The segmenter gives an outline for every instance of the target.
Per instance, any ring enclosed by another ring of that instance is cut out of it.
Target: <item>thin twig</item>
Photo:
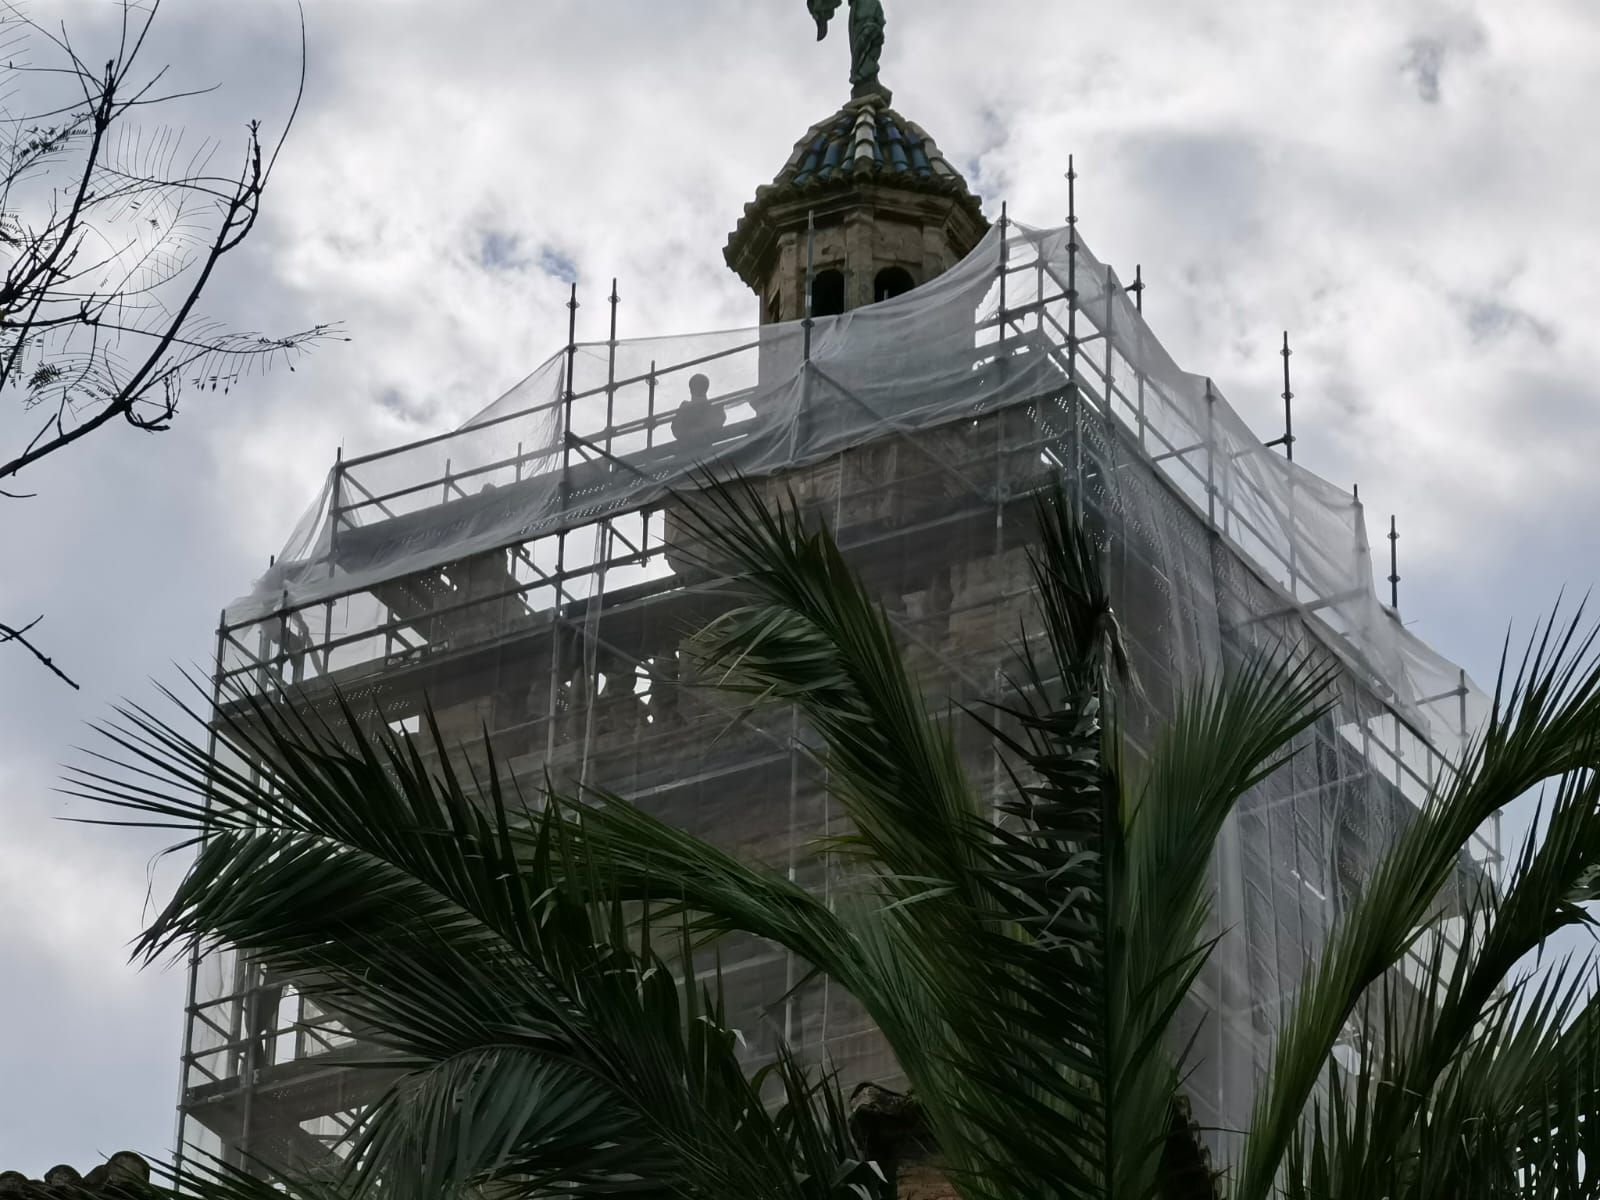
[[[26,649],[46,667],[75,690],[81,690],[79,684],[69,676],[29,640],[25,635],[42,621],[42,614],[19,629],[0,622],[0,644],[16,642]]]

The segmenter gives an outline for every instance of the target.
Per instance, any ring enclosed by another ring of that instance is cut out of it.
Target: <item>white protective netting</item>
[[[838,317],[703,335],[569,346],[456,432],[339,464],[270,572],[226,613],[220,674],[230,685],[333,684],[380,719],[415,720],[424,697],[463,745],[490,730],[503,768],[536,787],[545,774],[613,789],[703,836],[826,892],[850,883],[806,848],[842,827],[795,712],[779,706],[739,722],[687,685],[681,638],[722,604],[714,582],[684,567],[669,489],[691,487],[698,466],[765,478],[829,520],[885,605],[930,696],[970,705],[993,698],[1012,640],[1028,619],[1025,498],[1052,479],[1063,481],[1111,543],[1114,588],[1142,687],[1129,735],[1142,746],[1183,687],[1263,643],[1310,643],[1344,663],[1336,709],[1305,734],[1293,761],[1246,797],[1218,843],[1217,951],[1198,985],[1197,1069],[1189,1086],[1203,1125],[1241,1127],[1285,1002],[1363,873],[1483,720],[1486,700],[1462,672],[1407,632],[1375,596],[1365,523],[1357,500],[1261,445],[1211,381],[1173,364],[1111,272],[1064,228],[994,230],[963,263],[907,295]],[[823,981],[796,990],[807,968],[770,947],[738,942],[723,952],[731,1012],[748,1014],[752,1054],[769,1053],[778,1034],[840,1066],[842,1079],[894,1082],[895,1063],[862,1014]],[[328,1059],[297,1051],[273,1068],[306,1084],[253,1097],[249,1120],[288,1146],[351,1099],[347,1090],[319,1093],[309,1068]],[[246,1040],[193,1062],[213,1074],[184,1110],[211,1131],[239,1104]],[[1004,788],[988,739],[967,730],[960,749],[976,786]],[[242,1025],[237,989],[200,998],[215,1029]],[[1493,863],[1491,838],[1462,870]]]
[[[652,502],[707,463],[756,475],[776,475],[874,438],[970,419],[1061,391],[1070,370],[1089,393],[1111,393],[1110,410],[1167,477],[1300,611],[1317,616],[1380,695],[1439,747],[1452,751],[1485,714],[1484,696],[1454,666],[1405,629],[1376,598],[1367,533],[1358,499],[1264,447],[1210,380],[1177,367],[1110,272],[1065,228],[1039,230],[1012,224],[1004,237],[997,228],[956,268],[900,298],[814,323],[808,359],[803,322],[661,339],[582,344],[557,354],[456,432],[338,466],[268,573],[225,613],[229,626],[248,623]],[[696,373],[710,379],[708,402],[723,418],[712,434],[675,420]],[[1006,338],[997,337],[1004,304]]]

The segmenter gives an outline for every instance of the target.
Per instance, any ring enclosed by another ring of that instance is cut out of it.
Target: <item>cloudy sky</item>
[[[172,1140],[182,981],[178,970],[134,970],[126,959],[150,892],[171,882],[152,862],[159,843],[57,821],[85,811],[51,791],[86,722],[208,656],[219,609],[261,572],[318,486],[340,444],[354,454],[452,428],[561,346],[568,278],[584,285],[583,335],[602,337],[608,280],[621,277],[624,334],[683,332],[751,323],[755,303],[723,265],[720,250],[745,200],[779,168],[797,137],[846,98],[844,38],[816,46],[802,0],[305,0],[309,50],[307,94],[255,238],[215,285],[215,311],[269,331],[338,319],[354,339],[229,395],[191,396],[175,432],[152,438],[118,427],[31,473],[35,500],[0,520],[0,617],[47,616],[39,635],[84,686],[74,694],[15,651],[0,657],[0,1169],[88,1163],[123,1145],[161,1152]],[[1266,437],[1277,433],[1278,336],[1293,331],[1299,460],[1341,485],[1359,481],[1368,512],[1401,514],[1405,618],[1444,652],[1487,681],[1507,622],[1525,627],[1558,593],[1597,583],[1600,426],[1599,146],[1589,132],[1600,101],[1600,22],[1589,0],[1341,0],[1152,0],[1123,6],[1046,0],[886,0],[891,25],[883,72],[900,110],[926,127],[995,212],[1044,226],[1064,216],[1066,155],[1076,154],[1085,240],[1125,276],[1144,264],[1147,316],[1183,365],[1213,376]],[[193,137],[238,145],[246,118],[282,126],[298,70],[298,17],[287,0],[166,0],[149,62],[173,62],[178,81],[222,89],[169,115]],[[66,19],[92,61],[109,30],[110,0],[33,0],[34,16]],[[0,439],[16,440],[21,415],[0,411]]]

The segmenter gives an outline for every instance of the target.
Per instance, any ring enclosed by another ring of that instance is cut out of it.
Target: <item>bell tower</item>
[[[989,230],[979,201],[923,129],[891,108],[886,94],[876,92],[854,99],[805,134],[774,181],[758,189],[730,237],[724,253],[729,265],[759,297],[761,324],[802,319],[807,313],[807,281],[811,282],[810,316],[828,317],[899,295],[936,277],[966,256]]]

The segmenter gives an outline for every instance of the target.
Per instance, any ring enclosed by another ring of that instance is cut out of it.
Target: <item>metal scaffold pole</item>
[[[1390,543],[1390,574],[1387,578],[1391,588],[1391,606],[1398,615],[1399,610],[1398,595],[1398,586],[1401,578],[1398,572],[1398,559],[1397,546],[1399,538],[1397,530],[1397,518],[1391,514],[1390,530],[1387,536]]]
[[[1003,359],[1005,341],[1009,322],[1007,284],[1007,277],[1009,262],[1009,238],[1010,226],[1008,208],[1008,202],[1003,200],[999,225],[1000,232],[999,265],[997,271],[999,293],[998,327],[1000,342],[1000,352]]]
[[[605,452],[609,455],[613,448],[616,417],[615,413],[618,310],[620,299],[618,292],[618,281],[614,276],[608,301],[609,307],[608,363],[606,391],[606,429],[604,441]]]
[[[1068,311],[1068,386],[1071,397],[1073,445],[1073,471],[1072,492],[1074,513],[1081,521],[1083,513],[1082,391],[1080,386],[1077,360],[1078,350],[1078,300],[1077,277],[1079,250],[1075,188],[1077,177],[1074,156],[1069,155],[1068,184],[1068,284],[1067,289]]]
[[[1290,598],[1299,600],[1298,553],[1298,522],[1296,478],[1291,470],[1287,475],[1288,489],[1288,523],[1286,531]],[[1284,433],[1281,438],[1264,444],[1268,446],[1283,445],[1287,462],[1293,463],[1295,441],[1292,424],[1292,402],[1294,397],[1291,381],[1289,334],[1284,330],[1281,350],[1284,411]]]
[[[814,317],[813,313],[815,273],[815,242],[816,238],[815,213],[812,209],[807,216],[806,268],[803,303],[803,360],[809,364],[811,357]]]
[[[1142,351],[1139,363],[1135,363],[1137,392],[1136,401],[1136,416],[1138,444],[1141,451],[1146,449],[1147,418],[1146,413],[1146,370]],[[1142,264],[1136,264],[1135,281],[1130,290],[1135,298],[1136,311],[1142,319],[1143,313],[1143,296],[1146,286],[1142,276]],[[1138,330],[1142,349],[1142,341],[1148,331],[1142,328]]]
[[[1290,378],[1290,358],[1292,353],[1289,346],[1288,331],[1284,330],[1281,354],[1283,361],[1283,368],[1284,434],[1282,438],[1286,456],[1291,463],[1294,459],[1294,442],[1292,408],[1293,395]]]
[[[193,1058],[195,1054],[194,1029],[198,1014],[198,989],[201,958],[200,946],[197,940],[189,949],[182,1055],[180,1062],[180,1076],[174,1160],[174,1170],[178,1187],[182,1187],[187,1146],[186,1135],[186,1101]],[[212,709],[208,723],[206,761],[215,763],[218,748],[217,717],[221,704],[228,629],[225,609],[220,612],[217,631],[211,703]],[[208,790],[205,806],[210,807],[210,795]]]
[[[994,485],[990,490],[994,505],[992,553],[994,570],[1000,571],[1004,550],[1004,512],[1007,494],[1004,465],[1004,438],[1006,422],[1006,409],[997,406],[988,415],[995,425],[993,475]],[[1008,201],[1003,201],[1001,206],[999,262],[997,270],[998,296],[996,359],[997,369],[1004,372],[1006,364],[1006,341],[1009,332],[1008,289],[1010,222]],[[993,805],[1003,764],[997,751],[990,758],[989,783],[989,803]],[[1004,676],[996,664],[987,685],[992,693],[987,699],[999,701]]]
[[[1115,340],[1113,336],[1116,318],[1115,296],[1120,285],[1112,268],[1108,265],[1105,270],[1103,383],[1104,389],[1103,419],[1107,461],[1106,480],[1106,503],[1115,512],[1118,525],[1118,555],[1125,575],[1126,560],[1127,522],[1114,405],[1116,389],[1114,349]],[[1108,511],[1107,527],[1110,528],[1110,515]],[[1109,565],[1109,546],[1107,560]]]
[[[657,361],[652,358],[647,379],[647,411],[646,434],[646,448],[654,446],[656,407],[656,397],[658,381],[657,370]]]
[[[554,579],[551,630],[551,667],[546,745],[546,762],[554,758],[560,717],[561,689],[566,567],[567,521],[563,519],[557,538],[557,568]],[[560,507],[564,518],[569,505],[573,415],[575,399],[576,321],[579,308],[578,287],[574,281],[568,303],[569,322],[562,404],[563,413],[561,447]]]
[[[1218,528],[1216,498],[1216,468],[1215,410],[1216,398],[1213,382],[1210,377],[1206,377],[1204,391],[1206,431],[1205,437],[1207,513],[1209,522],[1214,532]]]

